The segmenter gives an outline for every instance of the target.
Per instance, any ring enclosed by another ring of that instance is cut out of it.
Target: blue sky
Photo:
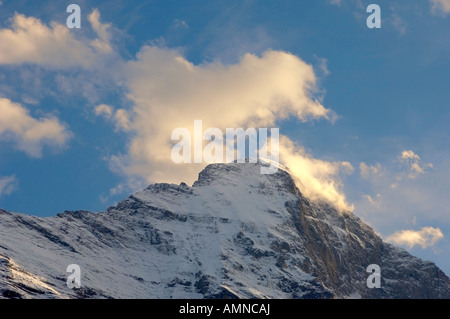
[[[403,246],[417,256],[431,260],[450,274],[450,210],[446,202],[450,186],[449,107],[450,95],[450,0],[410,1],[365,1],[359,0],[285,1],[141,1],[137,4],[120,1],[2,1],[0,7],[0,196],[0,207],[11,211],[50,217],[61,211],[80,209],[101,211],[151,182],[191,182],[202,167],[196,165],[173,170],[165,158],[164,147],[170,137],[160,127],[176,128],[182,117],[193,123],[189,111],[195,102],[205,121],[215,126],[248,124],[252,107],[238,105],[257,95],[262,108],[271,105],[273,96],[281,96],[290,104],[285,115],[279,105],[273,108],[273,116],[262,117],[258,123],[280,127],[280,133],[294,143],[295,157],[282,151],[280,160],[293,165],[300,162],[298,177],[306,185],[317,180],[331,199],[343,200],[384,238]],[[81,6],[82,28],[68,30],[66,7],[73,2]],[[382,29],[369,29],[366,25],[368,3],[377,3],[381,9]],[[242,98],[231,99],[229,109],[222,103],[235,93]],[[278,88],[274,73],[283,81],[283,89]],[[233,77],[237,74],[244,78],[238,86]],[[216,119],[228,114],[230,121]],[[314,173],[306,176],[303,171],[309,169]],[[294,80],[303,88],[296,90]],[[311,196],[321,195],[318,189]]]

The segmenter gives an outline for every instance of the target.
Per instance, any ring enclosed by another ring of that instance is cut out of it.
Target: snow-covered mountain
[[[46,219],[0,210],[0,298],[450,298],[450,279],[434,264],[412,256],[404,250],[383,242],[371,228],[351,213],[341,213],[326,203],[312,202],[303,197],[290,175],[283,169],[272,175],[260,175],[260,164],[212,164],[202,171],[193,186],[166,184],[154,184],[122,201],[105,212],[69,211]],[[81,289],[69,289],[66,282],[69,274],[66,270],[69,264],[78,264],[81,270]],[[369,274],[365,269],[372,264],[380,265],[381,272],[381,288],[368,288],[366,284]]]

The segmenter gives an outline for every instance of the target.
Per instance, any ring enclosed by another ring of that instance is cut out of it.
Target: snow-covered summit
[[[431,262],[422,261],[403,250],[383,242],[372,229],[352,214],[341,214],[329,204],[310,201],[303,196],[286,170],[280,169],[273,175],[260,175],[260,163],[211,164],[203,170],[191,188],[185,184],[154,184],[100,213],[82,211],[66,212],[50,218],[39,218],[0,210],[0,298],[192,298],[450,298],[450,279]],[[66,284],[67,276],[66,269],[69,264],[78,264],[81,269],[81,289],[69,289]],[[366,286],[367,274],[366,269],[372,263],[381,267],[382,287],[371,289]]]

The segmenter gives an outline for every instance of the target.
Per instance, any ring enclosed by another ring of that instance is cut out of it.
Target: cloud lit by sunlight
[[[406,247],[410,249],[417,245],[422,247],[424,249],[432,246],[436,244],[440,240],[445,237],[439,228],[427,227],[423,227],[420,231],[410,230],[402,230],[395,233],[387,237],[386,240],[395,244]]]
[[[42,157],[42,149],[45,144],[54,148],[62,148],[70,138],[72,134],[59,120],[51,116],[44,118],[35,119],[29,114],[28,110],[23,107],[18,103],[14,103],[8,99],[4,98],[0,98],[0,140],[12,141],[17,149],[23,151],[33,157]]]

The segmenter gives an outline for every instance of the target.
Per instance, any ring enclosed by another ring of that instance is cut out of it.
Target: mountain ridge
[[[260,163],[209,164],[199,175],[198,179],[192,186],[161,183],[151,185],[102,212],[66,211],[53,217],[41,218],[0,210],[0,298],[263,298],[450,298],[450,279],[434,264],[412,256],[404,250],[386,243],[366,224],[350,212],[339,212],[331,205],[324,202],[311,201],[304,197],[287,171],[281,170],[271,175],[260,175]],[[66,269],[72,263],[81,267],[81,289],[69,289],[66,284],[68,274]],[[372,263],[381,267],[381,288],[368,289],[366,282],[368,275],[366,269]]]

